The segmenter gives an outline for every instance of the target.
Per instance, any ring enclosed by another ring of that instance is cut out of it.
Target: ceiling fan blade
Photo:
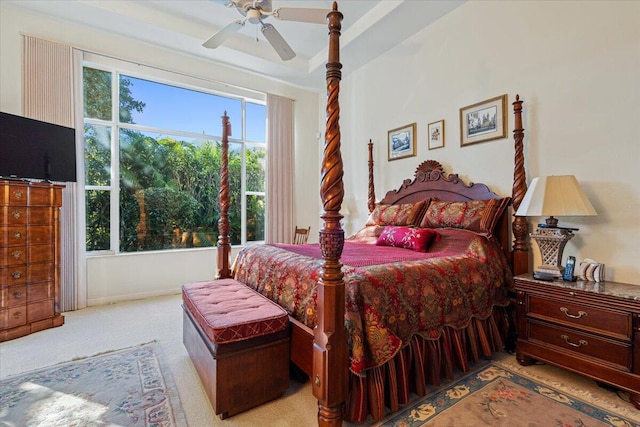
[[[219,4],[221,4],[228,7],[235,5],[236,1],[234,0],[210,0],[213,2]]]
[[[203,43],[203,46],[207,48],[214,49],[220,46],[223,42],[227,40],[229,36],[236,32],[244,26],[244,20],[238,20],[227,25],[220,30],[209,39]]]
[[[278,19],[289,21],[297,21],[302,22],[323,24],[326,23],[327,16],[330,11],[329,9],[305,8],[288,8],[278,8],[273,11],[272,15]]]
[[[262,24],[261,30],[267,40],[272,46],[284,62],[293,58],[297,55],[272,24]]]

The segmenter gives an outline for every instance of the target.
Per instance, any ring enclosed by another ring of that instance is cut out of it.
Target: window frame
[[[266,94],[249,89],[241,88],[218,82],[156,68],[138,65],[115,59],[93,54],[82,61],[82,70],[86,67],[111,73],[111,120],[88,118],[82,114],[83,130],[85,125],[110,127],[110,186],[87,185],[86,176],[82,177],[84,185],[84,194],[90,191],[110,191],[110,248],[102,250],[86,250],[87,256],[144,254],[171,251],[199,250],[212,249],[208,247],[177,248],[128,252],[120,252],[120,202],[119,137],[121,128],[145,132],[162,133],[189,138],[202,138],[203,134],[120,122],[119,108],[120,102],[120,75],[151,81],[156,83],[200,92],[241,101],[241,130],[239,138],[236,130],[228,137],[229,143],[239,144],[241,148],[240,153],[242,159],[241,168],[241,239],[240,246],[264,243],[264,241],[247,241],[247,196],[256,195],[264,197],[266,203],[266,185],[267,173],[265,169],[265,191],[246,191],[246,161],[247,147],[262,147],[268,156],[266,109]],[[265,137],[263,142],[247,140],[247,115],[246,111],[247,103],[265,106]],[[220,121],[220,135],[204,135],[213,142],[222,140]],[[229,92],[214,89],[215,85],[229,89]],[[131,64],[144,71],[131,69]],[[86,216],[86,202],[83,207]],[[86,160],[83,152],[83,162]],[[198,82],[202,85],[193,85]]]

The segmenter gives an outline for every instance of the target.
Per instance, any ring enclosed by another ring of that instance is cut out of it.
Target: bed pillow
[[[418,225],[429,203],[429,199],[413,203],[390,205],[383,204],[377,205],[367,220],[365,226],[378,225],[385,226],[389,225],[396,226],[405,226]]]
[[[431,242],[439,238],[439,233],[432,229],[394,226],[386,226],[376,242],[377,246],[388,246],[399,247],[413,250],[417,252],[426,252]]]
[[[499,199],[477,200],[453,202],[449,201],[434,201],[428,206],[419,227],[432,228],[460,228],[475,232],[482,235],[491,236],[500,216],[503,212],[510,202],[510,197]]]
[[[353,242],[360,242],[365,243],[376,244],[378,238],[384,229],[384,226],[373,225],[371,226],[366,226],[359,230],[355,233],[346,239]]]

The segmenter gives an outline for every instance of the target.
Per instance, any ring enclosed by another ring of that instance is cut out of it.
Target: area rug
[[[604,409],[512,371],[502,366],[492,363],[477,371],[467,375],[415,402],[380,425],[385,427],[444,426],[473,426],[580,427],[612,426],[621,427],[639,427],[638,423],[631,419]]]
[[[21,374],[0,381],[0,426],[72,426],[76,427],[101,426],[122,426],[169,427],[188,426],[173,378],[164,364],[162,353],[157,342],[84,358]]]

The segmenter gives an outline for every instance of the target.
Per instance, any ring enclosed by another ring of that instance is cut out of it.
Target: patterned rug
[[[188,426],[175,385],[168,369],[163,369],[163,358],[158,344],[151,343],[116,351],[110,352],[68,362],[6,378],[0,381],[0,426],[73,426],[77,427],[100,426],[146,426],[163,427]]]
[[[443,426],[461,426],[558,427],[593,427],[597,426],[636,427],[640,426],[638,421],[604,409],[554,388],[521,375],[495,363],[491,363],[437,390],[432,394],[418,400],[379,425],[387,427]],[[622,404],[631,405],[621,401]]]

